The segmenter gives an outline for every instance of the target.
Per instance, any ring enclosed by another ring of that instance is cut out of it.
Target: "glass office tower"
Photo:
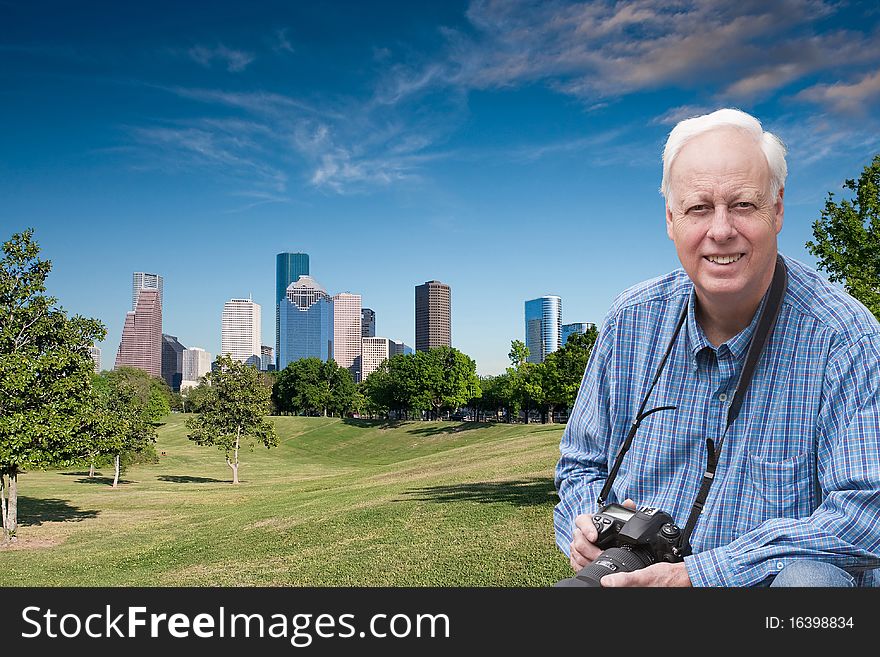
[[[334,312],[333,301],[326,291],[311,276],[300,276],[298,280],[288,286],[286,297],[279,304],[279,343],[278,364],[279,369],[284,369],[289,363],[302,358],[315,357],[325,361],[334,357]]]
[[[283,252],[276,255],[276,298],[275,302],[276,316],[276,338],[275,353],[276,357],[280,357],[280,302],[285,299],[288,286],[297,281],[300,276],[309,275],[309,255],[304,253],[295,253]]]
[[[562,343],[562,301],[560,297],[549,295],[525,302],[525,343],[529,351],[528,362],[535,363],[542,363],[547,355],[558,349]]]
[[[562,325],[562,335],[561,346],[564,346],[567,342],[570,335],[577,334],[585,334],[588,330],[597,328],[595,324],[587,322],[588,323],[571,323]]]

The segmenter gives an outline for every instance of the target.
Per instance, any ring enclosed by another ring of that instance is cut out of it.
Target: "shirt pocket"
[[[815,507],[816,491],[817,487],[813,454],[805,453],[778,461],[765,460],[750,453],[747,455],[745,497],[743,502],[747,507],[751,506],[751,512],[744,515],[750,525],[746,530],[753,529],[766,520],[774,518],[798,518],[810,516]]]

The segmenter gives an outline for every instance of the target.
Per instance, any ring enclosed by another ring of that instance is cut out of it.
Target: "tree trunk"
[[[241,432],[241,427],[237,428],[237,432],[234,450],[234,461],[232,465],[233,475],[233,484],[239,484],[238,472],[239,462],[240,436]]]
[[[16,541],[17,521],[17,469],[13,468],[11,471],[5,474],[0,474],[0,506],[2,510],[3,542],[7,543]]]
[[[90,464],[90,467],[88,477],[92,479],[95,475],[95,462],[93,458]]]
[[[120,469],[120,454],[116,454],[114,461],[114,480],[111,488],[117,488],[118,484]]]

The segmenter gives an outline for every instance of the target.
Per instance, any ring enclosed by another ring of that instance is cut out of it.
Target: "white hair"
[[[684,145],[695,137],[715,129],[730,127],[737,129],[754,138],[764,154],[769,167],[771,200],[776,198],[780,189],[784,187],[787,174],[786,149],[782,141],[774,134],[764,131],[759,120],[741,110],[726,108],[711,113],[682,120],[669,133],[663,153],[663,174],[660,192],[668,201],[670,192],[670,172],[672,164]]]

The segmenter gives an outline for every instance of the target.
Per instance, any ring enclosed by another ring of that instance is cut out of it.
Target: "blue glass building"
[[[334,322],[333,301],[326,291],[311,276],[303,275],[288,286],[285,296],[279,304],[279,336],[278,369],[284,369],[290,362],[309,357],[316,357],[325,361],[333,358]]]
[[[567,342],[570,335],[578,333],[581,334],[585,334],[590,328],[596,328],[596,324],[587,322],[588,323],[571,323],[562,325],[561,336],[561,346],[564,346]]]
[[[276,336],[275,355],[280,359],[280,302],[285,299],[288,286],[300,277],[309,275],[309,254],[283,252],[276,255],[276,298],[275,302],[276,316]]]
[[[542,363],[548,354],[558,349],[562,344],[562,299],[557,296],[546,296],[531,300],[525,302],[525,344],[529,351],[528,362],[535,363]]]

